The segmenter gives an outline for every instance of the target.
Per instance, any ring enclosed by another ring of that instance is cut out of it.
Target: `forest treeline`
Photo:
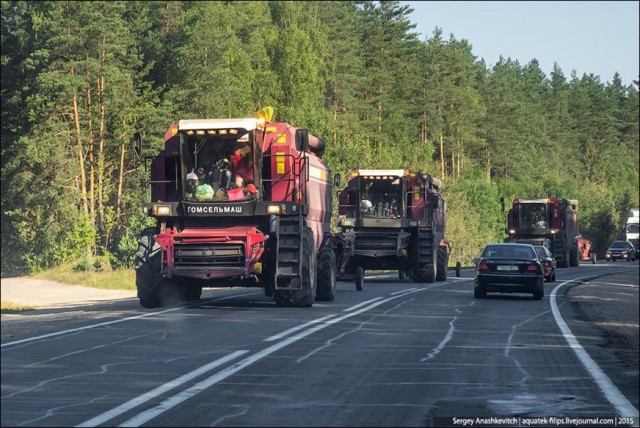
[[[534,58],[527,65],[504,57],[490,68],[473,54],[472,42],[443,34],[439,27],[421,40],[410,18],[411,8],[396,1],[319,2],[265,1],[182,2],[178,1],[2,1],[1,137],[2,149],[2,273],[28,273],[81,258],[87,253],[107,259],[114,267],[129,267],[139,231],[147,224],[141,204],[149,197],[133,158],[131,137],[138,130],[147,143],[145,155],[154,155],[161,149],[164,131],[176,119],[247,117],[265,105],[275,107],[275,119],[302,126],[326,141],[325,162],[343,177],[353,168],[413,168],[443,179],[443,193],[447,201],[447,239],[452,245],[452,259],[468,263],[488,241],[503,241],[506,215],[500,210],[500,198],[557,196],[578,199],[581,233],[595,241],[599,251],[620,234],[629,207],[638,205],[639,177],[639,124],[638,81],[623,83],[617,73],[604,83],[597,74],[566,75],[556,64],[548,77]]]

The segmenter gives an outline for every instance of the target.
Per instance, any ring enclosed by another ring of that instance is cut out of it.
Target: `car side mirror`
[[[439,206],[439,199],[437,194],[432,194],[430,200],[431,198],[431,203],[434,209],[437,209]]]
[[[477,266],[479,262],[479,258],[474,258],[473,257],[472,262],[475,266]]]
[[[341,177],[339,173],[337,174],[335,174],[334,177],[333,183],[334,187],[339,187],[341,182]]]

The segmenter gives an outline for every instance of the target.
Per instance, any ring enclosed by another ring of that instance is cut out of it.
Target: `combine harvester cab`
[[[436,280],[446,280],[449,248],[444,240],[445,226],[445,201],[440,193],[441,181],[429,175],[407,170],[368,170],[362,169],[350,173],[347,179],[347,187],[339,194],[339,209],[338,226],[342,231],[332,237],[338,265],[338,278],[345,280],[355,280],[357,291],[363,288],[364,274],[367,269],[384,270],[398,270],[400,279],[407,275],[417,282],[432,282]]]
[[[135,263],[137,292],[141,305],[148,308],[201,298],[202,287],[262,287],[267,296],[272,296],[278,306],[312,306],[316,299],[330,301],[335,297],[335,258],[330,244],[331,196],[331,174],[320,158],[324,149],[324,142],[301,129],[282,122],[271,122],[263,115],[258,118],[181,120],[171,125],[165,135],[165,148],[157,157],[145,159],[145,168],[151,163],[151,202],[144,204],[148,214],[156,219],[156,226],[142,232]],[[136,134],[136,154],[141,152],[141,140]]]
[[[558,198],[516,198],[508,212],[507,226],[505,242],[515,242],[546,246],[556,259],[558,267],[565,268],[570,266],[575,267],[579,266],[580,255],[578,245],[579,234],[577,213],[578,201]],[[503,208],[504,210],[504,199],[502,199]]]

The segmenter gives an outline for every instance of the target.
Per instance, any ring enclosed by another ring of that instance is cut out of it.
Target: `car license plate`
[[[518,270],[518,266],[512,265],[499,265],[495,268],[499,271],[516,271]]]

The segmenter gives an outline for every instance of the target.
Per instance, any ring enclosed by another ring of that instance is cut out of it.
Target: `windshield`
[[[362,178],[360,185],[360,199],[359,203],[361,216],[371,218],[399,218],[403,216],[402,199],[402,190],[401,179],[397,177],[382,176],[373,178]]]
[[[186,201],[217,202],[235,200],[247,200],[257,197],[257,191],[254,181],[254,155],[253,146],[247,133],[239,138],[235,135],[208,136],[202,135],[185,136],[183,148],[183,153],[185,177],[184,196]]]
[[[640,233],[640,228],[638,224],[628,224],[626,229],[626,233],[636,233],[634,234]]]
[[[528,259],[532,259],[537,257],[532,247],[530,246],[502,244],[498,244],[494,245],[490,245],[486,247],[482,254],[482,258],[509,258]]]
[[[520,204],[519,209],[519,216],[520,226],[523,227],[548,228],[549,226],[547,220],[546,204],[538,203],[528,203],[526,204]]]
[[[610,246],[610,248],[627,248],[628,246],[628,244],[626,242],[622,241],[614,241]]]

